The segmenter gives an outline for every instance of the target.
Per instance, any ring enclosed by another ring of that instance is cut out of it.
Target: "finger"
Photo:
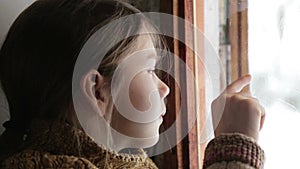
[[[228,86],[227,85],[226,92],[229,93],[235,93],[239,92],[246,86],[250,83],[251,79],[251,75],[246,75],[239,78],[239,79],[233,82]]]

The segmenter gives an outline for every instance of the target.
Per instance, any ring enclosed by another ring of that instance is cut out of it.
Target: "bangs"
[[[171,61],[166,41],[163,35],[159,31],[151,22],[148,18],[144,17],[143,16],[143,20],[139,20],[138,25],[127,26],[129,27],[116,30],[115,36],[121,35],[126,35],[126,38],[118,42],[110,49],[108,51],[105,55],[101,63],[98,67],[98,70],[100,74],[106,77],[110,77],[112,76],[120,61],[120,60],[131,53],[136,50],[136,46],[138,46],[138,38],[143,35],[147,35],[150,37],[159,58],[157,61],[157,65],[163,66],[169,71],[171,67]],[[132,23],[136,23],[138,21],[132,21]]]

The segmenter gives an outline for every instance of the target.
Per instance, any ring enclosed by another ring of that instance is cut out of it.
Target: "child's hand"
[[[252,97],[251,93],[248,91],[243,91],[243,88],[249,84],[251,79],[251,75],[247,75],[240,78],[229,85],[226,89],[217,99],[213,101],[212,106],[213,117],[215,132],[216,137],[222,133],[231,133],[236,132],[244,134],[258,140],[259,131],[262,127],[264,122],[265,114],[264,108],[260,104],[258,100]]]

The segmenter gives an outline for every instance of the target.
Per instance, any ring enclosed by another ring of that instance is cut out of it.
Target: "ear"
[[[105,84],[103,76],[97,71],[97,70],[93,69],[91,70],[83,76],[81,83],[82,90],[84,95],[85,96],[92,107],[92,109],[96,111],[100,116],[103,116],[105,113],[107,105],[107,99],[109,99],[105,97],[105,93],[106,93],[104,86]]]

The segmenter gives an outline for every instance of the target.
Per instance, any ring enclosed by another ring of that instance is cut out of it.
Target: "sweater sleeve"
[[[209,143],[205,151],[204,163],[203,164],[203,169],[262,169],[264,165],[264,151],[260,147],[255,141],[255,140],[249,137],[242,134],[236,133],[231,134],[223,134],[217,137],[210,142]]]

